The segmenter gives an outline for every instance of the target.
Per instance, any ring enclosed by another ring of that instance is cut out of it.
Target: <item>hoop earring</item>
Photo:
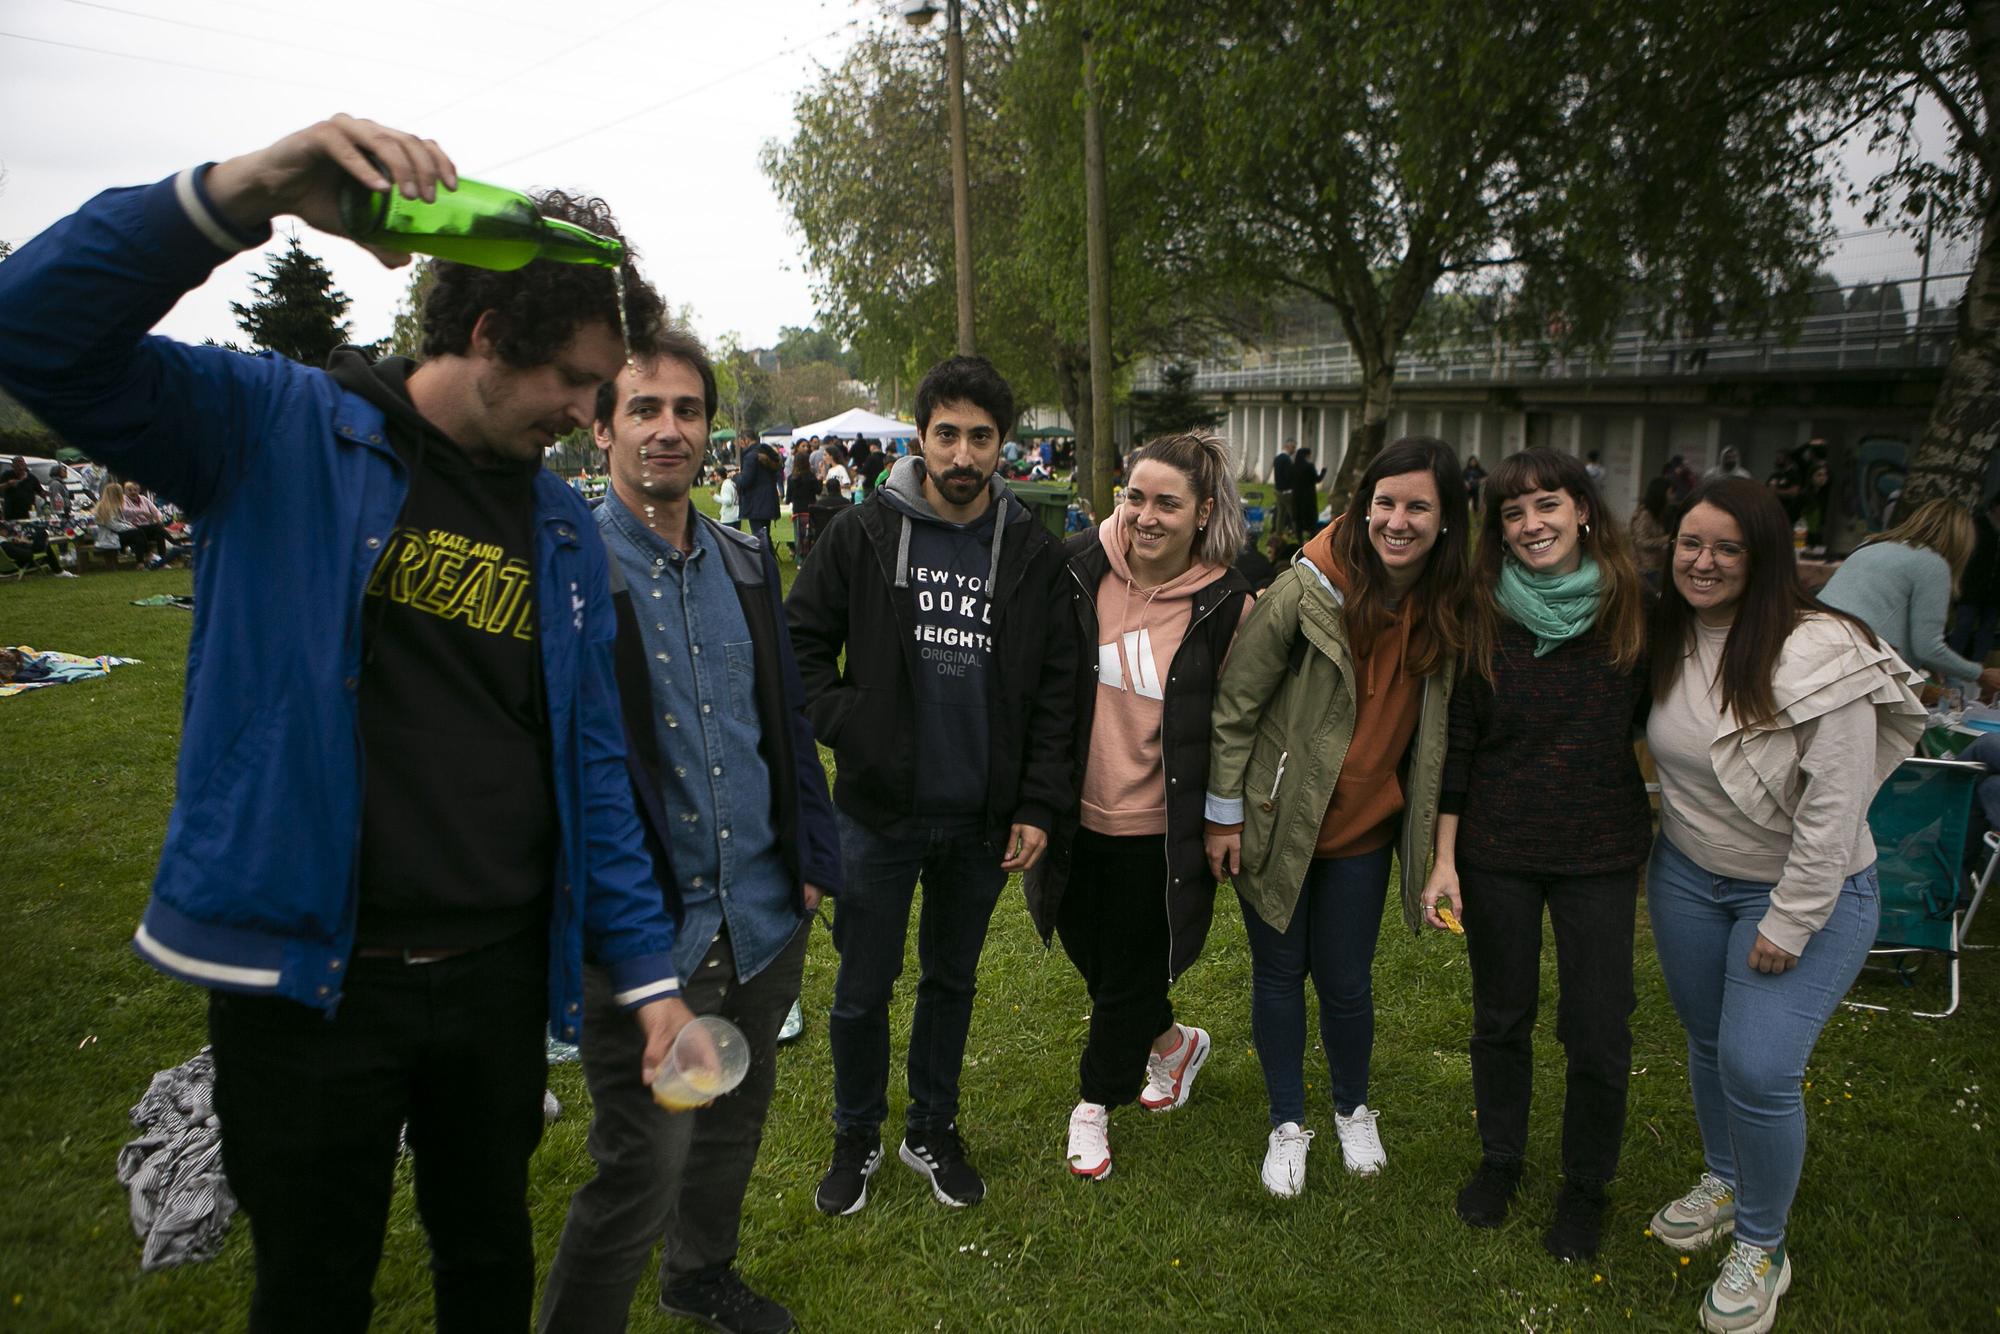
[[[1583,534],[1588,535],[1591,531],[1591,525],[1587,522],[1582,525],[1582,530]]]

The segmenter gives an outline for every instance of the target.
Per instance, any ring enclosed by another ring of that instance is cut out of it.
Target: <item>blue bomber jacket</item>
[[[316,370],[280,357],[181,344],[146,332],[223,260],[266,239],[232,230],[202,193],[204,167],[147,187],[104,192],[0,263],[0,385],[90,457],[174,500],[197,525],[196,609],[189,653],[176,797],[150,899],[134,938],[134,949],[159,970],[209,988],[278,995],[331,1012],[354,946],[362,801],[357,691],[362,664],[362,596],[407,495],[409,476],[388,440],[381,412]],[[584,501],[545,470],[534,481],[535,592],[560,831],[549,929],[551,1030],[574,1041],[581,1027],[583,953],[608,967],[626,1009],[679,992],[671,961],[674,933],[631,797],[613,668],[615,624],[604,549]]]

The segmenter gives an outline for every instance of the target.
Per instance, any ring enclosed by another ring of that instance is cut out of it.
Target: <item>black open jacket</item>
[[[917,666],[915,592],[896,586],[895,569],[902,518],[878,493],[837,515],[820,533],[785,605],[814,731],[836,754],[834,800],[841,810],[867,827],[882,829],[921,811],[911,702]],[[1015,822],[1047,830],[1075,805],[1070,752],[1076,651],[1071,618],[1064,609],[1063,548],[1024,506],[1007,500],[996,588],[991,589],[993,652],[989,675],[990,738],[985,833],[1000,842]]]
[[[1167,815],[1167,878],[1161,889],[1170,931],[1169,981],[1179,977],[1200,955],[1212,918],[1215,882],[1208,869],[1203,837],[1213,694],[1224,658],[1241,621],[1244,599],[1253,596],[1247,580],[1233,568],[1195,593],[1188,629],[1174,654],[1165,683],[1161,727]],[[1068,595],[1082,669],[1075,679],[1073,788],[1080,794],[1088,761],[1098,683],[1097,592],[1110,565],[1095,528],[1068,539]],[[1045,943],[1051,938],[1069,877],[1073,844],[1079,824],[1079,808],[1075,804],[1061,812],[1047,855],[1024,877],[1028,907]]]

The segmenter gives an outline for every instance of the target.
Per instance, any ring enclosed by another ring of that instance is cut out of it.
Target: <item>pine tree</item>
[[[1169,365],[1161,371],[1162,388],[1155,390],[1133,392],[1129,398],[1138,439],[1142,441],[1165,435],[1209,429],[1222,420],[1224,414],[1203,401],[1193,388],[1194,370],[1184,365]]]
[[[331,273],[317,257],[304,250],[296,235],[288,237],[285,252],[273,257],[266,272],[251,279],[257,298],[248,304],[230,303],[239,325],[256,346],[276,352],[308,366],[323,367],[332,351],[348,341],[350,328],[341,318],[351,305],[350,298],[333,286]]]

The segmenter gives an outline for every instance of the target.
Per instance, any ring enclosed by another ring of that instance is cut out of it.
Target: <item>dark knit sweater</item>
[[[1581,636],[1537,659],[1530,632],[1504,619],[1495,652],[1493,685],[1475,670],[1465,671],[1451,695],[1448,755],[1443,775],[1441,813],[1461,816],[1456,843],[1458,864],[1517,874],[1586,875],[1635,867],[1646,859],[1652,836],[1652,815],[1634,752],[1634,731],[1648,704],[1646,660],[1623,674],[1608,664],[1598,635]]]

